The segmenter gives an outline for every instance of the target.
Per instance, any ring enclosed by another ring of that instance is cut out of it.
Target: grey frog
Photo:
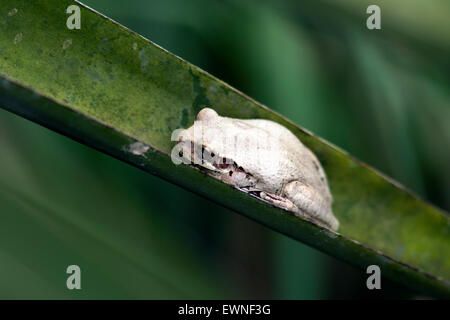
[[[272,121],[260,119],[243,120],[219,116],[213,109],[205,108],[197,114],[197,119],[191,127],[181,132],[178,139],[178,150],[182,150],[183,158],[193,159],[195,155],[200,156],[197,166],[207,174],[239,189],[257,196],[264,201],[293,213],[298,216],[335,231],[339,228],[339,223],[331,211],[332,199],[325,173],[318,159],[308,148],[304,146],[296,136],[283,126]]]

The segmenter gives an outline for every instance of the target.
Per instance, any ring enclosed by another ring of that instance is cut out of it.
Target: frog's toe
[[[333,231],[337,231],[339,229],[339,225],[340,225],[338,220],[332,215],[328,216],[329,221],[328,222],[329,225]]]

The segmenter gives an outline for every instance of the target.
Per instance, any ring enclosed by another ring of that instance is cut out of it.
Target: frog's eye
[[[220,169],[227,169],[230,165],[226,163],[215,163],[215,166]]]
[[[204,156],[206,151],[207,155],[208,153],[210,157],[213,158],[215,157],[215,154],[213,152],[209,152],[203,145],[202,148],[202,153]]]
[[[231,166],[230,161],[229,162],[226,158],[222,158],[222,161],[218,163],[215,162],[214,165],[215,167],[224,170],[222,169],[226,169],[230,167]]]

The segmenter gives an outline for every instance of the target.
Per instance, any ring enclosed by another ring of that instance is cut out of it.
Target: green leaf
[[[230,286],[224,284],[198,251],[186,243],[176,228],[160,214],[159,202],[147,200],[152,185],[161,182],[133,167],[104,155],[0,109],[0,168],[8,168],[0,171],[0,255],[0,299],[193,299],[204,298],[215,299],[229,297]],[[81,290],[67,290],[65,285],[67,277],[66,267],[74,263],[81,267]],[[175,215],[172,209],[167,207],[164,214]]]
[[[441,297],[450,297],[450,221],[447,214],[419,199],[399,185],[342,151],[299,127],[217,79],[125,28],[79,4],[82,18],[80,31],[66,29],[66,8],[75,2],[67,0],[37,0],[32,2],[23,0],[1,0],[0,26],[0,75],[3,79],[0,88],[0,105],[4,108],[194,192],[245,215],[273,229],[364,269],[371,264],[379,264],[383,275],[421,292]],[[221,115],[240,118],[261,118],[273,120],[287,127],[316,154],[326,170],[334,200],[333,210],[342,225],[337,234],[287,214],[282,210],[270,206],[186,166],[172,164],[170,153],[174,143],[170,138],[173,130],[191,125],[196,114],[205,106],[212,106]],[[135,152],[136,143],[142,143],[149,147],[145,153]]]

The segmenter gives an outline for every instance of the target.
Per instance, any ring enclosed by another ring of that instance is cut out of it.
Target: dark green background
[[[0,298],[301,298],[380,298],[416,296],[384,280],[382,292],[369,292],[365,286],[366,273],[346,265],[192,194],[8,113],[0,109],[0,235],[3,245],[0,251]],[[90,0],[85,3],[228,83],[301,125],[393,177],[426,199],[445,209],[450,209],[450,166],[449,31],[448,18],[441,13],[449,12],[449,4],[444,1],[373,1],[206,1],[132,1]],[[378,2],[382,9],[382,30],[370,31],[365,27],[365,7]],[[65,268],[71,264],[80,265],[82,272],[82,291],[67,291]],[[2,15],[7,14],[8,8],[0,8]]]

